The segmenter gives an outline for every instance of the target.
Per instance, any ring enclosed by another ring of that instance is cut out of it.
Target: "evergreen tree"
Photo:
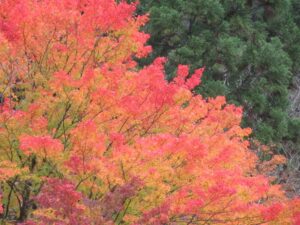
[[[167,56],[169,60],[166,66],[167,80],[172,80],[176,72],[177,64],[182,63],[191,65],[191,70],[205,65],[206,70],[203,80],[203,84],[195,89],[194,91],[208,97],[213,97],[219,95],[225,95],[230,102],[244,106],[245,110],[244,117],[244,125],[252,127],[257,138],[264,143],[279,142],[286,139],[295,139],[295,125],[297,131],[299,122],[289,118],[288,113],[288,90],[292,76],[299,69],[300,55],[300,47],[299,16],[296,11],[300,8],[299,1],[293,0],[274,1],[270,0],[188,0],[142,0],[138,13],[150,12],[150,20],[144,29],[151,34],[150,44],[153,46],[154,50],[150,57],[145,60],[140,61],[141,65],[149,64],[156,56]]]

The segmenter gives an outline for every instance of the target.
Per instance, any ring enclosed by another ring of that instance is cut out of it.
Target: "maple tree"
[[[205,99],[191,91],[200,81],[204,69],[199,69],[190,74],[188,66],[179,65],[176,79],[169,83],[164,80],[164,58],[157,58],[154,63],[138,70],[133,58],[146,56],[152,49],[144,44],[150,36],[138,30],[147,20],[147,16],[134,16],[136,4],[128,4],[123,1],[117,3],[113,0],[5,0],[0,2],[0,78],[1,82],[0,141],[0,174],[2,206],[0,210],[1,220],[8,224],[60,224],[242,224],[299,224],[299,199],[288,200],[279,185],[272,184],[272,180],[264,175],[259,165],[257,156],[249,150],[249,144],[246,138],[252,130],[241,128],[242,108],[227,104],[224,97]],[[282,163],[283,159],[276,157],[268,163]]]

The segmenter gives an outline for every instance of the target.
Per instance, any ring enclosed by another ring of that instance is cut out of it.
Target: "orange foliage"
[[[152,49],[144,44],[149,36],[139,31],[139,27],[145,23],[148,18],[133,15],[136,5],[110,0],[5,0],[0,2],[0,91],[6,100],[1,104],[0,123],[0,152],[0,181],[5,186],[3,200],[5,210],[0,212],[3,220],[8,221],[13,218],[26,224],[288,224],[299,223],[299,200],[287,200],[279,185],[272,185],[269,178],[264,176],[259,169],[257,155],[250,151],[247,138],[252,129],[240,127],[242,109],[226,103],[225,97],[206,99],[193,93],[192,89],[199,84],[203,69],[198,69],[190,76],[188,66],[179,65],[177,77],[169,84],[164,78],[164,58],[157,58],[153,64],[138,70],[133,58],[146,56]],[[282,158],[276,157],[271,163],[282,163]]]

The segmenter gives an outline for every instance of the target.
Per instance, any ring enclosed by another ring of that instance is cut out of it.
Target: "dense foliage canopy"
[[[281,143],[289,139],[298,145],[300,141],[300,121],[289,117],[288,89],[291,85],[293,76],[300,72],[300,43],[299,0],[282,0],[278,1],[266,0],[165,0],[158,1],[154,0],[141,0],[140,13],[150,12],[150,20],[144,29],[152,35],[149,42],[153,47],[154,51],[147,60],[142,60],[140,64],[146,64],[152,61],[156,56],[167,56],[169,60],[166,66],[167,78],[172,79],[176,72],[177,65],[183,63],[191,65],[191,70],[205,65],[206,69],[201,86],[197,87],[195,91],[204,96],[212,96],[225,95],[230,102],[241,105],[245,108],[243,125],[253,127],[255,137],[265,143]]]
[[[148,19],[143,16],[133,16],[136,5],[112,0],[4,0],[0,2],[0,78],[1,82],[0,129],[0,169],[1,197],[0,218],[4,224],[53,224],[57,225],[142,224],[300,224],[299,199],[288,200],[279,185],[273,184],[272,179],[264,176],[265,170],[284,161],[282,157],[275,155],[266,167],[258,162],[256,154],[249,150],[249,143],[246,139],[252,130],[240,128],[242,109],[227,103],[223,97],[205,99],[191,91],[199,84],[204,69],[198,69],[189,75],[189,66],[179,65],[175,79],[169,83],[164,78],[164,58],[158,58],[151,64],[139,70],[132,58],[146,56],[152,49],[145,44],[149,36],[138,30]]]

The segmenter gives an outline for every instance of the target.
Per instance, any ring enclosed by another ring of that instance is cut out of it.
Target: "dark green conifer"
[[[279,143],[284,140],[296,140],[300,127],[300,122],[288,116],[289,107],[288,96],[288,90],[291,84],[293,75],[299,71],[300,55],[300,5],[298,0],[167,0],[142,0],[138,13],[150,12],[150,20],[144,29],[151,34],[150,44],[154,47],[153,53],[146,59],[140,61],[141,65],[149,64],[156,56],[167,56],[169,60],[166,67],[168,81],[173,78],[178,64],[190,64],[191,70],[204,66],[206,70],[201,86],[196,88],[195,92],[207,96],[225,95],[229,101],[238,105],[243,105],[245,109],[243,125],[253,127],[255,137],[265,143]]]

